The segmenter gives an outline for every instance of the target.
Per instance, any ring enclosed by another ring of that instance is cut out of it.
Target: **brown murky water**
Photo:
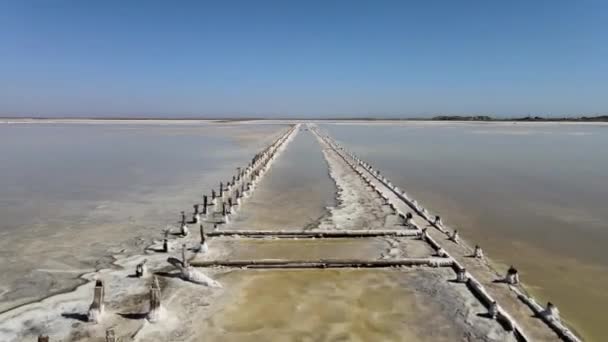
[[[420,288],[422,283],[433,287],[437,281],[446,284],[442,270],[435,270],[436,274],[409,270],[349,270],[233,271],[220,279],[232,295],[213,317],[201,323],[201,330],[206,332],[205,341],[243,341],[247,340],[298,341],[453,341],[464,334],[463,329],[454,323],[440,304],[433,300],[433,293]],[[458,292],[453,292],[453,298],[458,298]],[[471,320],[482,320],[478,317]]]
[[[608,145],[608,125],[404,123],[399,124],[349,125],[325,125],[331,134],[352,150],[381,170],[386,176],[432,211],[439,213],[448,224],[459,229],[469,241],[481,244],[498,267],[504,269],[512,263],[519,268],[526,286],[538,298],[556,303],[563,315],[586,340],[603,341],[605,336],[605,309],[608,305],[608,256],[604,249],[608,241],[608,212],[605,207],[608,195],[608,153],[598,153],[598,148]]]
[[[316,141],[310,132],[302,130],[275,161],[257,187],[252,197],[247,200],[247,204],[239,213],[237,218],[231,225],[230,229],[301,229],[315,226],[318,222],[327,212],[326,207],[334,205],[336,188],[334,182],[329,178],[327,165]]]
[[[389,246],[387,242],[379,238],[372,238],[370,239],[279,239],[272,240],[252,239],[244,240],[240,239],[236,240],[228,240],[225,242],[230,251],[230,259],[279,259],[302,260],[331,259],[375,259],[380,258],[381,254],[387,250]]]

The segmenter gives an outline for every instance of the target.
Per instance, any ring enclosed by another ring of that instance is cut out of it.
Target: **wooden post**
[[[37,342],[38,341],[39,342],[49,342],[49,336],[47,335],[40,335],[39,334]]]
[[[405,225],[409,225],[413,217],[413,214],[411,212],[407,212],[405,216],[406,220],[405,221]]]
[[[163,251],[164,253],[168,253],[169,252],[169,248],[168,239],[166,238],[164,238],[163,243]]]
[[[198,251],[200,253],[205,253],[207,252],[209,248],[206,242],[206,236],[203,225],[201,223],[200,228],[200,234],[201,238],[200,247]]]
[[[468,280],[468,278],[466,274],[466,270],[465,268],[461,268],[457,270],[457,277],[456,281],[460,283],[466,283]]]
[[[183,244],[182,247],[182,262],[185,268],[189,266],[188,262],[186,248],[187,250],[186,244]]]
[[[113,329],[109,329],[107,330],[106,331],[106,342],[117,342],[117,339],[115,333]]]
[[[147,264],[147,259],[144,259],[141,263],[137,264],[136,269],[136,276],[139,277],[143,277],[146,275],[147,271],[146,262]]]
[[[160,318],[161,314],[161,291],[158,279],[157,277],[154,277],[152,285],[150,289],[150,307],[149,312],[147,317],[150,322],[153,323],[157,322]]]
[[[428,237],[427,228],[423,228],[421,232],[421,240],[426,241],[428,240]]]
[[[181,234],[184,236],[188,236],[189,234],[189,230],[186,224],[184,223],[181,227]]]
[[[205,215],[207,214],[208,199],[207,195],[204,195],[203,198],[203,209],[202,214]]]
[[[194,207],[193,220],[195,224],[199,224],[201,220],[201,217],[199,211],[199,204],[196,204],[192,207]]]
[[[545,316],[550,317],[556,320],[560,320],[560,314],[558,309],[555,305],[550,302],[548,302],[545,310],[543,313]]]
[[[223,182],[220,182],[220,186],[219,195],[221,197],[223,196],[224,190]]]
[[[445,258],[449,256],[448,255],[446,251],[442,248],[440,248],[436,251],[436,255],[439,257]]]
[[[440,225],[441,224],[441,220],[440,216],[436,215],[434,220],[434,224],[436,225]]]
[[[458,230],[454,230],[451,236],[450,235],[450,240],[456,243],[460,242],[459,241],[459,237]]]
[[[186,224],[186,216],[184,211],[181,211],[181,224],[182,226]]]
[[[473,257],[474,256],[475,258],[482,259],[483,257],[483,252],[480,246],[478,245],[475,246]]]
[[[104,285],[102,281],[98,279],[96,282],[94,289],[94,296],[92,304],[90,306],[88,314],[88,321],[98,323],[100,320],[104,310]]]
[[[488,316],[493,319],[496,319],[498,314],[498,306],[496,301],[494,301],[490,303],[488,310]]]
[[[519,278],[518,271],[512,266],[511,265],[507,272],[507,274],[504,280],[505,280],[505,282],[509,284],[514,285],[519,283]]]

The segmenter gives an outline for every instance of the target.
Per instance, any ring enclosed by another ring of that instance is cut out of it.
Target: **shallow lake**
[[[488,124],[411,122],[386,124],[326,124],[321,126],[349,149],[382,171],[390,180],[443,219],[450,226],[458,229],[469,242],[480,244],[503,271],[510,263],[518,267],[529,290],[541,299],[554,301],[576,330],[591,340],[600,340],[605,334],[605,309],[608,305],[608,254],[604,252],[608,241],[608,153],[603,152],[608,145],[608,125],[492,123]]]
[[[190,124],[166,122],[161,124],[68,124],[62,123],[0,124],[0,252],[0,311],[79,284],[78,274],[109,265],[112,254],[131,250],[139,252],[152,240],[161,236],[162,229],[179,221],[179,210],[191,210],[193,203],[225,177],[233,174],[236,167],[243,165],[284,129],[286,125],[228,124]]]

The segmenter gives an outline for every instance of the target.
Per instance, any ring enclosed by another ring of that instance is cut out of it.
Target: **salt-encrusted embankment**
[[[351,225],[351,229],[377,229],[378,222],[371,222],[357,219],[358,215],[364,216],[368,215],[367,206],[378,206],[384,208],[384,215],[394,218],[392,226],[406,232],[408,236],[416,235],[420,241],[416,243],[426,243],[434,252],[432,260],[440,260],[442,265],[452,267],[457,274],[456,283],[467,283],[471,280],[468,273],[458,265],[455,259],[450,256],[433,237],[412,222],[412,216],[394,205],[393,200],[386,196],[380,187],[369,178],[365,177],[362,171],[353,163],[333,146],[331,141],[322,136],[315,128],[309,126],[322,147],[330,169],[330,174],[336,183],[339,190],[338,194],[339,206],[330,211],[329,226],[336,221],[343,219]],[[477,337],[484,336],[483,340],[493,340],[498,336],[498,340],[528,340],[516,324],[510,324],[508,329],[504,329],[504,321],[511,321],[508,317],[500,308],[488,306],[486,315],[497,316],[495,322],[500,324],[493,324],[487,320],[483,321],[467,319],[468,324]],[[436,299],[440,302],[449,302],[444,293],[436,293]],[[460,310],[470,313],[474,308],[468,306],[461,308],[450,307],[450,310]],[[452,317],[453,323],[461,324],[459,317]],[[371,221],[379,219],[370,215]],[[468,297],[476,298],[469,292]],[[407,241],[410,246],[415,241]],[[446,283],[454,279],[445,279]],[[342,216],[343,211],[348,214]],[[357,208],[349,210],[347,208]]]
[[[513,331],[517,338],[521,340],[554,340],[559,337],[568,341],[580,341],[564,325],[560,323],[558,313],[550,303],[547,308],[531,305],[532,311],[523,302],[529,302],[529,298],[518,283],[517,274],[514,268],[505,278],[498,276],[485,260],[472,257],[476,255],[482,255],[479,248],[472,249],[459,237],[458,232],[442,224],[438,216],[434,217],[425,209],[394,185],[374,168],[346,150],[327,135],[313,128],[315,133],[350,165],[355,172],[363,177],[382,198],[391,203],[392,207],[402,216],[413,212],[411,224],[424,231],[425,239],[439,252],[455,259],[455,270],[459,276],[466,280],[468,287],[506,328]]]

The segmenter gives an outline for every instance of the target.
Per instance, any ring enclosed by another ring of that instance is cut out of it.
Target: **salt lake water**
[[[110,265],[112,254],[132,250],[139,253],[153,239],[158,239],[168,224],[177,224],[180,210],[192,210],[192,204],[224,177],[233,174],[236,167],[241,166],[287,127],[283,125],[179,123],[167,122],[153,124],[89,123],[34,123],[0,124],[0,256],[0,312],[17,305],[44,297],[54,292],[63,291],[80,283],[79,274]]]
[[[608,125],[597,124],[505,123],[412,123],[326,124],[322,126],[348,148],[383,172],[387,177],[434,213],[438,213],[447,224],[458,229],[469,242],[480,244],[499,269],[504,271],[511,263],[519,268],[529,291],[539,298],[554,302],[577,331],[590,340],[600,341],[605,336],[606,308],[608,304],[608,255],[605,248],[608,244],[608,154],[604,151],[608,146]]]

